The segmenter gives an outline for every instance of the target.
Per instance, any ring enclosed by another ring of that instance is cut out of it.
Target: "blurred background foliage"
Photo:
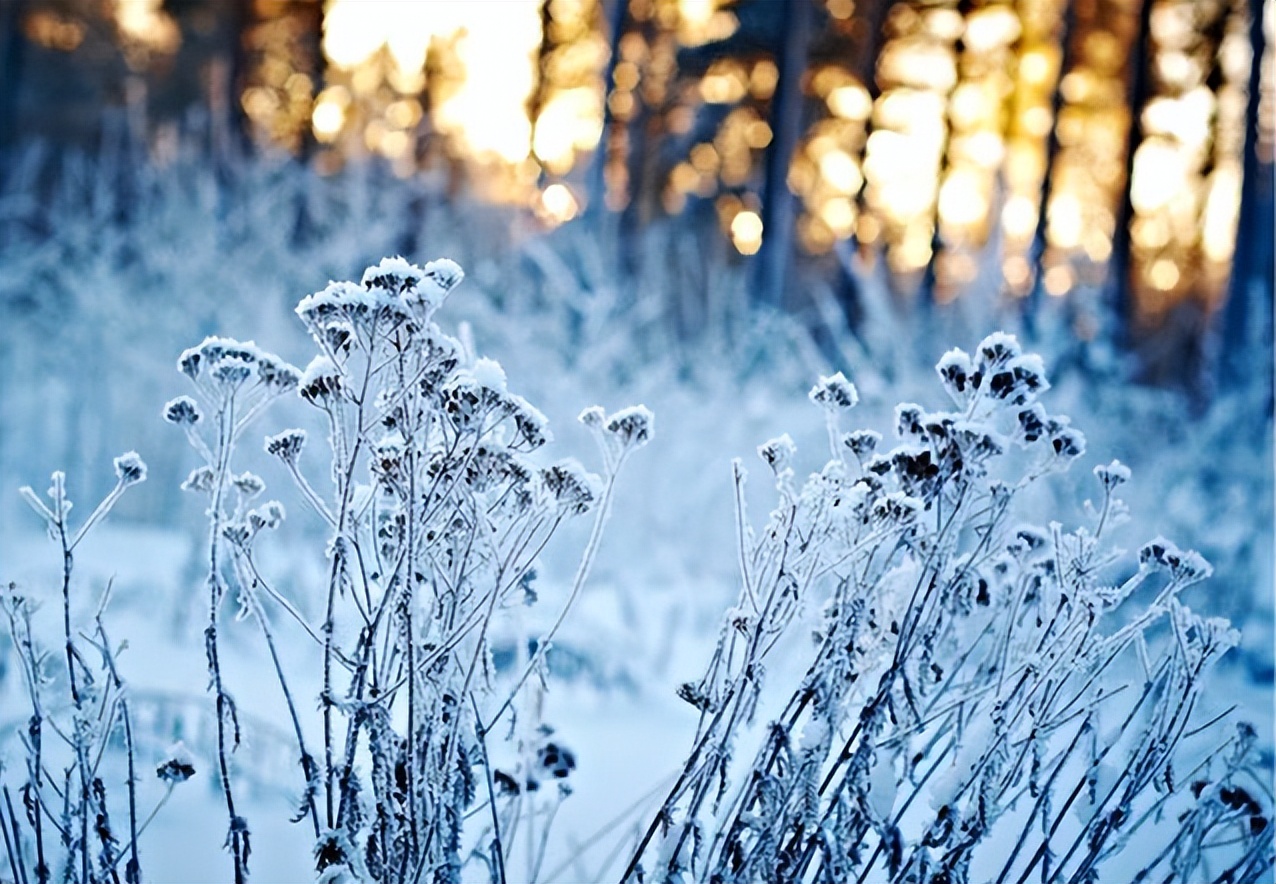
[[[17,150],[34,139],[62,149],[139,151],[161,167],[192,145],[216,166],[230,171],[249,153],[285,152],[323,176],[373,158],[399,179],[430,179],[449,197],[517,208],[547,228],[580,218],[612,232],[620,271],[638,273],[640,231],[665,223],[686,231],[706,254],[747,268],[751,300],[802,311],[814,279],[831,288],[853,331],[863,316],[864,279],[884,280],[901,312],[981,298],[1030,315],[1047,299],[1087,298],[1102,309],[1074,310],[1072,333],[1083,342],[1104,334],[1137,352],[1143,378],[1199,389],[1226,375],[1248,339],[1269,340],[1272,291],[1273,3],[1269,0],[440,0],[0,0],[0,144],[11,185]]]

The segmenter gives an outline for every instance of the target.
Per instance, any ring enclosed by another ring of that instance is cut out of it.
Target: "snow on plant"
[[[251,830],[236,801],[231,756],[241,738],[236,706],[222,675],[218,626],[225,595],[236,590],[242,613],[258,622],[291,719],[304,789],[297,817],[313,828],[315,869],[322,880],[457,881],[467,860],[482,863],[501,877],[508,847],[502,837],[524,805],[533,768],[562,779],[575,764],[569,749],[545,741],[533,711],[519,717],[524,687],[540,688],[548,649],[587,576],[607,517],[616,475],[631,452],[647,442],[653,418],[642,406],[611,415],[588,410],[606,465],[601,479],[571,459],[540,466],[535,453],[552,439],[542,412],[509,389],[499,363],[470,356],[432,320],[463,273],[445,259],[421,267],[390,257],[366,271],[360,283],[336,282],[300,301],[296,311],[319,350],[303,371],[249,344],[214,337],[182,354],[178,367],[195,385],[198,397],[173,399],[164,417],[184,430],[204,461],[183,486],[209,498],[207,659],[218,727],[218,763],[236,882],[247,879]],[[233,451],[246,428],[269,402],[292,390],[326,416],[331,454],[327,493],[305,474],[303,430],[285,430],[265,438],[265,449],[288,469],[302,498],[328,525],[326,585],[314,589],[324,600],[322,622],[312,623],[276,589],[259,564],[255,545],[285,517],[282,503],[253,503],[265,488],[261,478],[232,470]],[[539,554],[564,521],[593,511],[595,523],[563,611],[511,679],[497,675],[488,649],[492,625],[508,608],[528,602],[527,579]],[[286,627],[313,644],[321,670],[320,739],[313,743],[278,652],[277,630]],[[507,712],[526,761],[520,779],[493,769],[487,754],[488,735]],[[490,828],[474,850],[462,851],[465,816],[482,792],[489,806]]]
[[[114,459],[116,484],[78,528],[70,526],[71,505],[62,472],[54,472],[46,503],[28,485],[20,492],[46,525],[61,554],[61,609],[62,645],[58,652],[43,646],[34,625],[38,604],[11,582],[0,597],[31,714],[21,735],[26,758],[25,770],[10,769],[0,758],[0,823],[7,862],[0,870],[9,872],[13,882],[44,884],[52,879],[83,884],[120,881],[120,871],[129,884],[142,880],[139,838],[155,811],[141,821],[138,808],[136,757],[128,691],[115,662],[120,646],[112,645],[103,618],[113,587],[109,582],[102,592],[90,623],[76,623],[73,615],[72,581],[75,550],[91,529],[109,513],[126,489],[145,480],[148,468],[135,451]],[[156,775],[169,786],[158,804],[164,804],[173,786],[193,775],[193,767],[169,770],[175,760],[160,766]],[[122,736],[125,800],[108,786],[120,775],[112,748]],[[121,831],[111,815],[127,818],[127,831]]]
[[[1109,529],[1125,512],[1115,494],[1130,472],[1117,461],[1094,470],[1103,494],[1087,527],[1025,524],[1017,514],[1023,490],[1042,476],[1065,469],[1086,451],[1084,436],[1037,401],[1048,387],[1039,358],[1023,354],[1013,336],[993,334],[972,355],[953,349],[936,368],[955,410],[934,412],[909,402],[896,409],[898,446],[879,453],[879,433],[841,430],[841,420],[858,400],[853,386],[841,375],[821,379],[809,396],[828,419],[832,458],[800,486],[794,478],[794,443],[786,435],[758,449],[776,481],[777,505],[760,531],[749,525],[744,506],[745,469],[736,461],[740,595],[725,617],[707,671],[677,692],[699,711],[699,723],[684,766],[628,858],[624,881],[751,881],[1048,882],[1112,880],[1264,880],[1273,865],[1270,793],[1250,767],[1254,731],[1193,718],[1209,666],[1239,638],[1225,621],[1197,616],[1178,600],[1182,591],[1211,573],[1204,559],[1159,537],[1143,547],[1133,565],[1108,543]],[[767,683],[768,667],[786,671],[803,611],[821,605],[804,674],[791,686]],[[768,695],[783,705],[757,748],[741,758],[743,734]],[[1155,599],[1137,611],[1123,604],[1140,586]]]

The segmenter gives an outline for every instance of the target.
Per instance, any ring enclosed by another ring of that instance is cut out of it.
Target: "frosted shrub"
[[[179,397],[165,406],[165,418],[183,429],[203,461],[183,486],[208,498],[206,655],[216,710],[218,766],[236,882],[248,877],[251,826],[236,801],[232,757],[241,735],[233,696],[222,675],[219,624],[226,595],[235,593],[242,614],[256,620],[272,661],[295,736],[302,795],[297,817],[313,830],[315,870],[322,880],[457,881],[467,860],[503,875],[510,810],[522,808],[519,785],[538,771],[561,780],[575,764],[570,750],[540,738],[534,710],[511,726],[524,768],[518,779],[488,762],[487,738],[502,717],[521,711],[519,694],[540,684],[548,648],[587,576],[609,507],[615,478],[627,456],[649,438],[652,416],[641,406],[595,420],[605,471],[596,477],[572,459],[543,464],[538,451],[551,441],[545,417],[509,388],[497,362],[469,356],[432,318],[463,274],[446,259],[418,267],[395,257],[367,270],[360,283],[336,282],[302,300],[296,309],[319,352],[301,371],[250,344],[213,337],[182,354],[178,369],[194,383],[197,398]],[[257,545],[285,516],[281,502],[257,503],[265,488],[261,478],[232,468],[235,447],[254,418],[275,398],[293,392],[323,414],[328,426],[329,467],[323,481],[308,477],[305,432],[293,428],[266,437],[264,449],[290,472],[300,496],[327,524],[328,542],[312,554],[326,560],[326,583],[311,590],[322,602],[322,621],[312,623],[277,589],[258,561]],[[512,675],[496,673],[488,647],[494,624],[509,608],[532,600],[527,580],[538,555],[563,521],[593,512],[594,527],[563,611]],[[311,706],[295,696],[279,654],[277,632],[286,629],[290,640],[311,642],[320,678],[318,737],[304,719]],[[463,820],[482,794],[491,826],[473,850],[462,850]]]
[[[1273,861],[1268,790],[1250,768],[1253,728],[1194,717],[1208,669],[1238,638],[1226,622],[1197,616],[1179,601],[1180,592],[1210,574],[1205,560],[1158,537],[1131,561],[1109,545],[1110,528],[1126,514],[1116,493],[1130,472],[1117,462],[1095,469],[1099,496],[1087,526],[1022,522],[1024,491],[1042,476],[1065,469],[1085,452],[1085,437],[1038,401],[1048,387],[1039,358],[1021,353],[1015,338],[999,333],[984,340],[973,355],[951,350],[936,367],[954,410],[938,412],[907,403],[896,409],[896,446],[885,452],[875,431],[842,432],[842,423],[858,397],[842,375],[822,379],[810,393],[828,421],[832,458],[801,485],[795,480],[793,443],[786,435],[758,449],[774,480],[778,499],[767,523],[755,531],[744,512],[744,467],[735,463],[741,595],[725,618],[705,674],[678,691],[700,714],[685,765],[629,857],[625,881],[1002,882],[1268,880]],[[760,705],[777,712],[755,749],[741,744]],[[803,640],[794,633],[818,609],[804,671],[791,663]],[[1137,589],[1152,600],[1132,611],[1126,602]],[[797,681],[776,684],[791,669]]]
[[[0,600],[30,713],[21,736],[26,761],[24,769],[9,766],[11,760],[0,754],[0,828],[7,862],[0,865],[0,879],[7,872],[14,883],[39,884],[52,880],[87,883],[143,880],[138,839],[154,811],[143,821],[139,812],[137,760],[128,691],[115,662],[119,647],[110,640],[103,617],[111,594],[110,582],[101,590],[91,620],[83,623],[72,607],[73,556],[83,539],[111,510],[127,488],[146,480],[147,467],[135,451],[114,459],[116,485],[76,529],[70,523],[71,504],[62,472],[53,473],[47,502],[27,486],[20,492],[44,522],[61,558],[61,648],[45,648],[35,623],[40,605],[11,582],[0,594]],[[158,803],[164,804],[173,786],[189,777],[194,770],[174,760],[160,766],[155,775],[169,787]],[[107,748],[123,748],[121,756]],[[122,790],[111,788],[123,779]]]

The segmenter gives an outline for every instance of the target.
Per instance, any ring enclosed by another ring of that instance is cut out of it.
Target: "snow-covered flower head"
[[[918,519],[925,508],[921,501],[898,490],[873,500],[873,517],[883,523],[894,527],[905,528],[912,526]]]
[[[397,430],[382,437],[372,446],[371,467],[373,474],[389,481],[399,478],[407,445],[405,437]]]
[[[201,420],[202,415],[195,400],[188,396],[180,396],[166,403],[164,410],[164,417],[166,421],[181,426],[192,426]]]
[[[1049,443],[1054,454],[1061,462],[1068,463],[1084,454],[1086,449],[1086,438],[1080,430],[1070,427],[1069,418],[1062,416],[1049,419],[1046,423],[1046,430],[1049,436]]]
[[[1108,464],[1095,466],[1093,472],[1105,489],[1111,490],[1129,481],[1131,474],[1130,469],[1118,460],[1113,460]]]
[[[1022,349],[1016,337],[1003,332],[994,332],[983,339],[977,347],[975,367],[981,379],[986,379],[995,371],[1004,367],[1022,354]],[[977,380],[975,386],[982,386]]]
[[[264,447],[266,452],[279,458],[287,464],[294,464],[304,447],[307,436],[304,430],[294,428],[266,437]]]
[[[342,388],[342,373],[329,357],[317,356],[309,364],[303,373],[298,388],[300,396],[308,402],[323,407],[340,395]]]
[[[796,445],[789,434],[785,433],[778,437],[770,440],[758,447],[757,452],[759,456],[771,469],[777,477],[789,469],[797,450]]]
[[[119,483],[125,487],[145,481],[147,473],[146,465],[136,451],[130,451],[114,459],[114,467]]]
[[[563,512],[570,515],[582,515],[594,505],[601,493],[601,482],[597,476],[587,472],[576,459],[564,459],[541,471],[543,485],[553,498],[558,508]]]
[[[446,295],[463,281],[464,273],[462,269],[456,262],[446,258],[441,258],[427,263],[423,269],[423,275],[428,283],[432,283],[438,290],[438,303],[442,302]]]
[[[261,352],[257,361],[257,375],[259,380],[267,389],[278,393],[289,392],[297,387],[302,373],[294,366],[269,353]]]
[[[615,439],[623,450],[639,448],[649,441],[654,418],[651,411],[642,404],[622,409],[609,417],[605,424],[605,431]]]
[[[1185,585],[1203,580],[1212,574],[1212,566],[1195,550],[1182,550],[1172,542],[1162,537],[1158,537],[1141,548],[1139,555],[1140,566],[1156,570],[1168,571],[1172,579]]]
[[[958,405],[965,405],[975,392],[975,385],[972,377],[974,369],[970,356],[963,350],[954,348],[945,353],[936,365],[935,369],[945,389]]]
[[[293,366],[276,356],[260,349],[252,342],[241,342],[230,338],[208,337],[200,345],[185,350],[178,359],[178,370],[204,389],[214,389],[222,396],[234,393],[242,388],[255,376],[258,385],[269,394],[277,394],[296,388],[301,373]],[[180,398],[169,402],[164,415],[169,422],[190,424],[198,419],[198,410],[194,411],[195,419],[191,420],[192,412]]]
[[[513,408],[505,386],[505,375],[498,363],[487,359],[479,359],[471,369],[455,372],[442,389],[442,407],[459,432],[477,431],[482,429],[486,418],[498,409],[507,413]]]
[[[249,510],[246,516],[250,528],[254,533],[264,528],[273,530],[281,524],[285,517],[285,510],[283,504],[273,499],[257,509]]]
[[[238,492],[245,498],[255,497],[265,490],[265,483],[258,475],[246,471],[238,475],[232,477],[232,483]]]
[[[205,493],[213,488],[215,480],[215,474],[211,467],[201,466],[191,471],[187,478],[180,486],[182,490],[194,492]]]
[[[365,289],[379,289],[392,295],[401,295],[416,289],[424,275],[422,269],[399,256],[383,258],[377,265],[366,268],[362,276],[361,283]]]
[[[183,782],[195,775],[196,770],[193,764],[193,757],[182,742],[178,741],[169,750],[169,758],[156,767],[156,776],[170,785]]]
[[[517,434],[516,444],[523,450],[534,450],[552,441],[553,436],[549,429],[547,417],[521,396],[510,394],[509,400]]]
[[[854,385],[839,371],[833,375],[820,378],[818,382],[811,390],[808,395],[811,401],[832,413],[848,410],[854,407],[859,401],[858,393]]]
[[[591,429],[597,430],[601,429],[606,419],[605,411],[601,405],[594,405],[584,409],[578,416],[578,421],[583,425]]]
[[[875,431],[862,429],[850,432],[844,435],[842,439],[843,445],[863,464],[876,450],[882,438],[881,434]]]
[[[1004,364],[991,369],[985,380],[984,386],[991,398],[1014,405],[1026,405],[1049,388],[1041,358],[1035,354],[1015,356]]]
[[[928,416],[923,408],[916,403],[906,402],[897,405],[895,409],[895,427],[897,436],[901,439],[925,439],[925,431],[924,422]]]

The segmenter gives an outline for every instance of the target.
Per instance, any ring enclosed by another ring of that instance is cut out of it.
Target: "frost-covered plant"
[[[896,447],[879,452],[881,436],[873,431],[841,432],[841,420],[858,400],[853,386],[840,375],[822,379],[810,393],[830,424],[831,460],[799,486],[794,476],[795,447],[786,435],[758,449],[774,476],[779,502],[756,534],[745,516],[743,467],[736,463],[740,588],[703,678],[682,685],[678,694],[701,713],[694,741],[676,781],[630,855],[624,881],[1041,882],[1116,880],[1265,880],[1274,864],[1270,792],[1250,766],[1254,730],[1194,718],[1209,666],[1239,638],[1225,621],[1201,617],[1179,602],[1179,593],[1211,573],[1203,558],[1158,537],[1144,546],[1133,564],[1109,543],[1110,528],[1126,514],[1115,493],[1130,471],[1116,462],[1095,469],[1102,496],[1084,527],[1027,524],[1017,515],[1025,489],[1045,474],[1063,470],[1085,453],[1085,437],[1038,401],[1048,387],[1039,358],[1022,353],[1014,337],[995,333],[972,354],[951,350],[936,368],[955,410],[935,412],[910,403],[896,409]],[[810,651],[788,687],[766,681],[788,674],[800,645],[794,623],[818,607]],[[761,704],[778,710],[759,747],[740,759],[744,731]]]
[[[0,872],[9,871],[14,882],[43,884],[51,880],[89,884],[124,881],[134,884],[142,879],[138,840],[148,821],[139,817],[133,723],[127,689],[115,662],[119,647],[111,643],[103,618],[113,584],[106,584],[89,623],[77,623],[72,602],[74,553],[84,538],[110,511],[126,489],[145,480],[148,468],[135,451],[114,459],[116,485],[77,529],[68,522],[72,507],[62,473],[54,472],[46,503],[28,485],[20,492],[44,522],[61,555],[61,653],[45,647],[33,625],[39,604],[11,583],[0,597],[31,714],[21,735],[26,758],[25,770],[9,769],[0,758],[0,826],[7,862]],[[187,766],[179,778],[161,767],[156,774],[171,787],[195,772]],[[122,737],[125,771],[118,770],[118,757],[106,750]],[[127,831],[120,831],[111,818],[127,817]],[[126,802],[112,788],[122,776]]]
[[[360,283],[336,282],[300,301],[296,311],[320,351],[302,372],[251,345],[213,337],[182,355],[178,368],[195,383],[199,401],[179,397],[164,409],[167,420],[184,428],[203,461],[184,486],[209,498],[207,657],[217,707],[219,763],[237,882],[247,877],[250,827],[235,805],[230,757],[240,738],[234,703],[222,679],[217,628],[223,599],[233,585],[243,613],[259,624],[290,714],[304,786],[299,814],[314,830],[316,871],[323,880],[457,881],[467,860],[483,864],[503,881],[508,838],[538,777],[565,778],[575,763],[569,750],[547,741],[533,701],[524,716],[518,697],[544,677],[546,652],[590,571],[621,465],[650,436],[652,415],[640,406],[608,417],[596,409],[582,416],[598,435],[606,469],[600,479],[572,459],[541,465],[535,453],[552,439],[544,415],[509,388],[497,362],[472,357],[432,319],[463,273],[445,259],[421,267],[390,257],[365,272]],[[273,585],[256,556],[259,538],[283,520],[282,503],[253,504],[265,485],[256,475],[232,471],[233,448],[247,425],[271,399],[291,390],[323,413],[328,425],[330,491],[324,493],[307,477],[302,460],[307,434],[294,428],[266,437],[265,449],[286,467],[304,500],[327,524],[326,584],[314,588],[324,619],[314,624]],[[563,522],[593,511],[594,526],[563,610],[513,674],[497,674],[489,651],[493,625],[513,607],[532,602],[530,578],[536,558]],[[319,699],[321,737],[312,744],[278,651],[274,618],[281,614],[313,645],[322,682]],[[488,736],[507,712],[522,760],[514,774],[494,769],[488,758]],[[462,849],[463,822],[481,792],[485,794],[491,824],[470,851]]]

